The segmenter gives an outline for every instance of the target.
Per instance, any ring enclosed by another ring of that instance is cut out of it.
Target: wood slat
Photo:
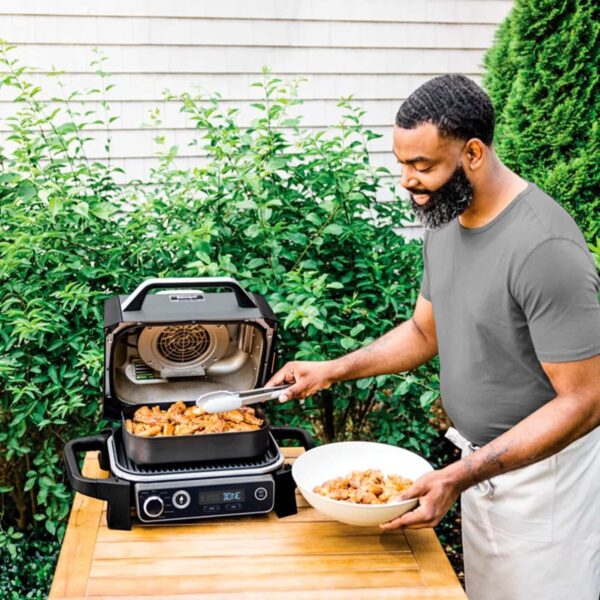
[[[388,536],[370,535],[349,538],[341,536],[302,538],[294,537],[270,538],[259,544],[254,536],[245,536],[241,524],[239,537],[228,539],[203,536],[200,524],[197,539],[182,540],[170,538],[148,541],[133,540],[125,544],[113,544],[109,542],[97,542],[94,555],[96,559],[111,558],[151,558],[157,556],[182,557],[229,557],[233,555],[258,555],[262,556],[279,555],[301,555],[378,553],[384,551],[408,551],[408,546],[403,536]]]
[[[129,559],[125,561],[118,559],[95,560],[90,573],[91,578],[110,577],[114,578],[167,576],[176,577],[185,577],[192,573],[217,576],[231,576],[233,563],[236,575],[260,577],[266,577],[283,573],[287,575],[309,573],[320,574],[330,572],[341,572],[345,570],[355,573],[406,570],[418,571],[419,567],[410,552],[387,552],[373,554],[368,557],[341,555],[295,556],[291,558],[286,556],[253,557],[234,555],[225,561],[220,558],[203,558],[200,570],[198,559],[180,558],[171,560],[160,557],[144,559]]]
[[[105,502],[76,493],[74,499],[67,527],[67,532],[63,541],[50,592],[50,597],[59,596],[72,597],[86,594],[89,574],[91,568],[100,518]],[[83,472],[89,476],[104,478],[107,474],[99,469],[95,454],[87,453],[84,463]]]
[[[450,580],[457,578],[443,550],[439,541],[432,530],[428,530],[431,535],[421,535],[422,530],[416,530],[406,529],[404,532],[405,538],[408,542],[412,553],[419,566],[420,572],[424,582],[428,586],[440,586],[447,585]]]
[[[272,513],[273,519],[258,520],[251,518],[244,522],[243,533],[241,533],[238,519],[222,519],[220,523],[216,523],[212,520],[206,520],[203,524],[200,532],[197,524],[188,524],[177,527],[166,526],[156,527],[137,527],[134,532],[108,529],[100,526],[97,538],[98,542],[151,541],[161,540],[176,536],[178,540],[216,539],[227,540],[237,539],[241,537],[252,537],[263,540],[296,538],[300,535],[326,537],[370,537],[382,535],[389,536],[404,537],[402,533],[397,531],[383,532],[377,527],[363,527],[348,525],[334,521],[306,522],[298,522],[288,521],[287,518],[279,519]]]
[[[339,590],[328,589],[326,590],[312,590],[309,597],[305,591],[287,590],[237,591],[229,593],[225,592],[213,593],[208,590],[179,594],[165,593],[161,592],[156,595],[139,594],[118,596],[118,600],[155,600],[159,598],[163,600],[349,600],[349,591],[345,589]],[[352,600],[465,600],[466,597],[462,589],[446,587],[427,588],[419,587],[365,588],[352,588],[351,593]],[[115,595],[101,595],[73,597],[52,597],[52,600],[87,600],[92,597],[96,600],[115,600]]]
[[[352,588],[370,587],[368,588],[387,587],[418,586],[423,584],[418,570],[383,571],[375,573],[354,573],[347,571],[320,573],[317,578],[314,573],[272,574],[265,578],[251,575],[239,575],[232,561],[230,576],[195,575],[190,573],[187,577],[174,578],[157,576],[138,578],[132,576],[120,579],[110,578],[90,578],[88,584],[88,594],[92,597],[99,594],[112,595],[116,597],[136,593],[162,595],[162,593],[188,593],[205,589],[214,594],[240,592],[245,590],[262,591],[286,591],[292,589],[309,593],[313,590],[334,589],[346,589],[350,595]]]

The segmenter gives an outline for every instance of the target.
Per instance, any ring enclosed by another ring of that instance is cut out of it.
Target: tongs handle
[[[287,384],[278,386],[265,388],[260,388],[239,392],[238,395],[242,402],[242,406],[279,398],[282,393],[291,386]]]

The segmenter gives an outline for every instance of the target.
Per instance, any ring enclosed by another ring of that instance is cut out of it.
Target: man
[[[598,275],[578,226],[554,200],[502,164],[493,148],[494,112],[490,99],[475,83],[460,74],[434,78],[415,91],[399,108],[393,133],[393,151],[402,169],[402,184],[425,228],[423,284],[412,318],[366,347],[334,360],[289,362],[267,384],[294,383],[283,400],[305,397],[340,381],[411,370],[440,353],[441,398],[455,426],[449,437],[463,449],[461,460],[418,479],[405,496],[419,498],[419,507],[381,528],[436,526],[461,493],[464,555],[467,593],[472,600],[598,599],[600,586],[600,316]]]

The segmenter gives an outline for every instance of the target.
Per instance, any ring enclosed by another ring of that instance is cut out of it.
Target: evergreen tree
[[[485,56],[484,63],[487,70],[483,83],[491,97],[497,113],[496,149],[504,162],[523,177],[534,182],[560,202],[577,221],[588,241],[593,242],[600,233],[600,56],[600,2],[596,0],[516,0],[512,11],[497,31],[494,45]]]

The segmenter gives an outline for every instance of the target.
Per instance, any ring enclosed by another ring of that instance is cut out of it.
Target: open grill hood
[[[278,323],[266,301],[259,295],[246,292],[235,280],[227,278],[148,279],[129,296],[115,296],[106,300],[104,317],[105,335],[104,413],[107,418],[118,419],[124,407],[162,402],[191,401],[206,392],[223,389],[235,391],[262,386],[274,366],[273,336]],[[153,288],[171,291],[148,295]],[[231,291],[212,291],[226,288]]]

